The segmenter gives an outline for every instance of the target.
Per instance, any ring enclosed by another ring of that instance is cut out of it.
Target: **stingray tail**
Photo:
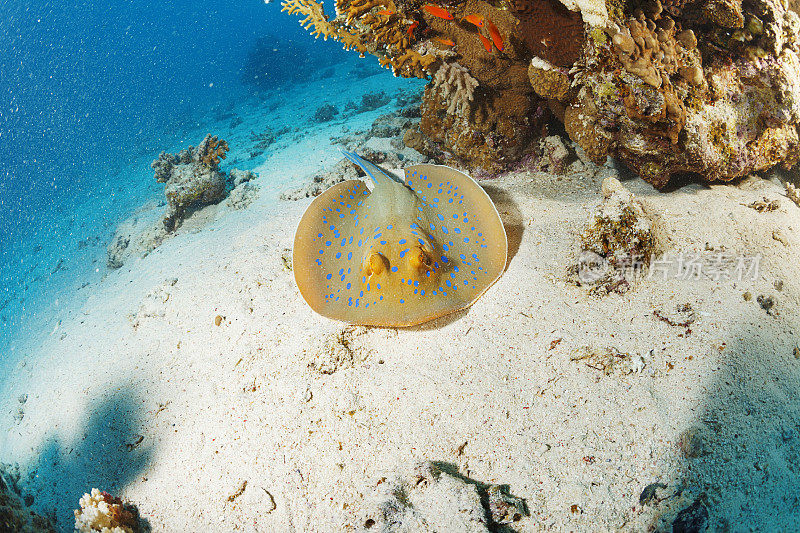
[[[341,150],[342,154],[353,163],[361,168],[371,179],[374,185],[377,186],[384,183],[388,180],[393,181],[400,181],[398,180],[381,169],[376,165],[364,159],[355,153]]]

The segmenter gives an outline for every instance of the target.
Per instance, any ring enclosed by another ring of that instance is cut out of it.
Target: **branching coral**
[[[474,93],[475,89],[478,85],[478,81],[469,74],[469,71],[458,63],[442,63],[433,78],[433,85],[439,93],[448,103],[447,112],[453,114],[457,112],[462,114],[467,113],[474,98]]]
[[[209,134],[201,142],[196,151],[196,159],[201,163],[210,169],[218,169],[221,160],[226,158],[226,152],[230,150],[227,142]]]
[[[381,65],[393,70],[394,74],[406,77],[427,77],[429,67],[436,60],[436,56],[424,56],[412,48],[414,19],[406,16],[401,7],[396,6],[393,0],[337,0],[337,15],[333,20],[329,20],[323,9],[322,4],[313,0],[284,0],[282,10],[292,14],[306,15],[299,23],[317,37],[322,35],[324,39],[330,37],[342,43],[345,49],[356,49],[363,58],[366,52],[379,56]]]
[[[136,533],[139,529],[136,514],[130,509],[126,507],[120,499],[112,496],[106,492],[102,492],[93,487],[90,494],[85,494],[80,500],[80,509],[74,511],[75,517],[75,530],[81,533]]]

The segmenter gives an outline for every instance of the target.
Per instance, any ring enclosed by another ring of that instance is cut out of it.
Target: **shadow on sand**
[[[87,413],[86,422],[80,433],[75,436],[75,444],[61,441],[54,436],[41,443],[37,461],[24,469],[29,473],[20,480],[24,493],[34,495],[34,508],[54,518],[60,531],[73,531],[73,510],[78,508],[80,497],[95,487],[116,496],[128,485],[135,481],[145,469],[153,453],[153,446],[147,442],[147,438],[142,439],[141,421],[143,402],[139,395],[130,388],[121,388],[109,393],[108,397],[96,405]],[[149,531],[147,523],[142,523],[143,531]]]
[[[679,469],[684,474],[668,483],[662,494],[668,497],[656,506],[656,522],[668,532],[679,511],[694,505],[695,525],[700,526],[706,513],[710,531],[800,531],[800,399],[800,362],[792,352],[797,339],[787,327],[793,323],[770,316],[754,305],[754,316],[742,317],[723,347],[724,361],[714,372],[707,386],[705,404],[690,428],[679,428],[683,459]],[[676,492],[684,494],[679,503],[669,503]],[[677,531],[706,531],[688,527]]]

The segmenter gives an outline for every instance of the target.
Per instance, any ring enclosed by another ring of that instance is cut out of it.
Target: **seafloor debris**
[[[308,365],[309,369],[320,374],[332,374],[342,368],[351,367],[367,357],[367,353],[354,342],[356,338],[366,333],[366,328],[349,326],[323,337],[312,348]]]
[[[606,346],[602,347],[585,345],[575,349],[570,356],[570,361],[583,363],[588,368],[598,371],[607,376],[615,373],[624,374],[628,374],[640,372],[644,367],[646,363],[644,359],[641,355],[622,352],[615,347]]]
[[[499,485],[491,485],[487,490],[490,517],[492,521],[497,524],[505,524],[519,521],[524,516],[528,515],[524,499],[513,496],[507,493],[507,487]]]
[[[336,16],[330,19],[317,0],[284,0],[284,11],[302,16],[301,24],[316,35],[336,39],[349,49],[378,56],[380,63],[403,77],[428,77],[457,68],[472,80],[473,98],[467,107],[458,90],[446,99],[432,81],[424,95],[420,131],[428,138],[429,156],[451,155],[473,169],[497,172],[522,158],[541,129],[547,109],[564,124],[571,138],[596,162],[611,156],[619,158],[658,188],[666,186],[674,174],[695,173],[704,181],[729,180],[782,163],[791,167],[800,157],[800,41],[800,18],[788,3],[760,0],[744,3],[733,0],[676,1],[518,0],[501,5],[481,0],[459,3],[427,4],[412,0],[336,0]]]
[[[6,464],[0,468],[0,531],[4,532],[25,533],[55,533],[56,529],[52,521],[32,511],[20,495],[13,475],[8,475]]]
[[[709,514],[707,509],[703,503],[701,498],[697,498],[693,504],[679,512],[673,522],[672,527],[673,533],[701,533],[707,530],[709,523]]]
[[[795,187],[792,183],[787,182],[785,185],[786,191],[786,196],[797,205],[800,207],[800,188]]]
[[[94,487],[89,494],[85,494],[80,499],[80,509],[74,511],[75,517],[75,531],[82,533],[135,533],[139,532],[138,514],[132,506],[124,504],[121,499],[112,496],[106,492],[102,492]]]
[[[780,202],[778,199],[770,200],[766,197],[761,200],[757,200],[749,204],[742,204],[747,207],[751,208],[761,213],[764,212],[769,212],[777,210],[780,206]]]
[[[225,197],[226,187],[226,178],[219,168],[220,160],[224,159],[229,148],[227,142],[209,134],[203,140],[196,148],[191,146],[175,155],[163,152],[151,165],[155,172],[155,180],[166,185],[164,191],[168,204],[168,210],[164,217],[163,222],[167,231],[173,231],[184,218],[187,208],[219,202]]]
[[[640,494],[639,501],[641,505],[650,505],[654,501],[658,502],[659,500],[657,493],[657,489],[666,489],[667,485],[659,482],[655,482],[648,485],[644,488]]]
[[[697,315],[693,307],[690,303],[684,303],[676,306],[674,311],[656,309],[652,312],[657,318],[671,326],[674,326],[688,328],[696,321]]]
[[[363,519],[363,531],[457,531],[467,533],[483,533],[494,530],[501,524],[517,521],[528,514],[524,500],[511,496],[497,485],[488,486],[447,471],[437,463],[425,462],[416,466],[412,474],[405,476],[382,477],[377,483],[375,509]]]

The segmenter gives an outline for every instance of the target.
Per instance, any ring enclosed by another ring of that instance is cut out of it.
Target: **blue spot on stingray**
[[[467,237],[465,237],[464,240],[465,243],[468,243],[469,242],[469,238]]]
[[[351,236],[348,242],[350,244],[354,243],[353,242],[353,237]]]
[[[398,271],[398,267],[397,266],[393,266],[391,269],[392,272],[396,272]]]
[[[348,306],[352,306],[352,298],[349,298],[348,301]]]
[[[339,217],[339,218],[343,219],[345,215],[344,214],[340,214]]]
[[[359,305],[359,301],[361,300],[357,299],[356,300],[355,307],[358,307]]]
[[[387,243],[387,241],[383,240],[381,241],[380,242],[381,245],[386,245]]]
[[[332,279],[332,274],[327,274],[326,279],[328,280]]]
[[[432,183],[428,183],[427,187],[430,188],[431,188],[433,184]]]
[[[344,270],[342,267],[339,272],[339,275],[343,275],[344,274]]]
[[[478,258],[479,257],[475,254],[472,254],[473,259],[477,260]]]
[[[388,229],[390,230],[393,229],[393,225],[388,225],[387,228]]]
[[[401,244],[401,245],[406,243],[406,239],[400,239],[399,244]]]
[[[437,218],[438,217],[440,221],[444,221],[444,216],[441,214],[437,214]]]
[[[337,252],[335,256],[336,259],[339,259],[341,256],[341,252]]]
[[[458,227],[454,228],[454,232],[458,234],[462,233],[461,232],[460,228],[456,228]]]
[[[348,282],[346,285],[346,289],[350,289],[351,287],[351,283]]]
[[[330,246],[331,245],[331,241],[326,241],[325,244],[326,246]]]
[[[420,292],[420,294],[424,296],[425,295],[425,291],[423,288]]]
[[[348,252],[347,259],[350,260],[352,259],[352,252]]]
[[[419,286],[419,282],[418,280],[414,280],[414,286],[417,287]]]
[[[318,237],[320,238],[324,235],[322,233],[318,233]]]
[[[400,258],[403,258],[404,256],[410,249],[406,249],[402,251],[401,251],[399,255]]]
[[[401,304],[405,303],[405,302],[402,298],[400,301]]]
[[[379,299],[380,300],[382,301],[383,300],[383,296],[380,296]]]
[[[463,260],[467,259],[465,258],[467,257],[463,254],[460,254],[460,258]]]
[[[324,254],[324,251],[323,250],[319,250],[319,254]]]
[[[360,290],[359,296],[362,297],[363,297],[363,293],[364,295],[363,289],[361,292]]]
[[[329,228],[331,230],[335,230],[335,225],[330,225]]]
[[[443,245],[442,248],[444,252],[449,251],[449,249],[448,245]]]
[[[371,284],[367,283],[366,288],[369,293],[370,290],[370,285]]]
[[[442,262],[446,264],[447,262],[448,264],[449,260],[446,256],[442,255],[441,258]]]

